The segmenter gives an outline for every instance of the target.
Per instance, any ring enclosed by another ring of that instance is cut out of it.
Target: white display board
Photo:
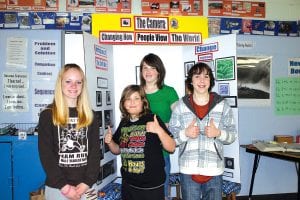
[[[147,45],[108,45],[104,47],[110,52],[108,65],[113,68],[113,75],[109,74],[108,80],[113,80],[114,93],[113,92],[114,120],[115,127],[119,125],[120,119],[119,102],[122,91],[128,84],[133,84],[137,83],[137,66],[139,66],[141,60],[146,54],[151,53],[159,55],[165,65],[166,71],[165,84],[174,87],[180,97],[184,96],[185,92],[185,87],[184,85],[186,69],[185,68],[190,61],[197,62],[199,58],[210,58],[213,60],[207,62],[214,65],[216,59],[228,58],[234,61],[234,79],[230,80],[231,81],[223,80],[217,81],[213,90],[219,93],[219,88],[227,88],[227,91],[223,89],[221,94],[228,96],[228,99],[231,103],[234,110],[236,123],[238,128],[238,109],[236,99],[237,95],[236,64],[236,35],[225,35],[206,39],[203,45],[212,44],[213,47],[218,46],[218,49],[212,49],[205,53],[195,54],[195,46],[181,46],[167,45],[163,46]],[[230,180],[236,182],[240,182],[239,144],[239,137],[233,144],[225,146],[226,165],[230,168],[226,168],[224,175],[224,179]],[[88,57],[85,57],[85,67],[95,66],[95,54],[94,45],[98,43],[97,39],[88,34],[84,37],[88,38],[92,37],[91,42],[87,43],[84,41],[84,46],[87,46],[90,50]],[[178,149],[171,155],[171,172],[174,173],[179,171],[178,164]],[[91,99],[96,99],[97,83],[93,78],[88,77],[94,86],[91,92]],[[117,175],[120,176],[119,169],[121,165],[120,158],[118,155],[117,160]],[[68,57],[67,51],[66,50],[66,59],[73,60]],[[98,73],[92,73],[92,77],[96,75]],[[107,151],[106,155],[110,155]],[[95,107],[96,102],[95,100],[94,105]]]
[[[83,35],[83,40],[85,67],[85,72],[87,79],[87,84],[90,98],[93,109],[95,111],[97,119],[100,121],[99,134],[100,142],[102,151],[100,165],[100,173],[98,179],[98,190],[114,180],[116,178],[118,169],[117,166],[116,157],[109,151],[108,146],[105,145],[104,140],[104,136],[108,126],[109,126],[114,130],[116,126],[115,121],[114,102],[114,78],[113,74],[114,70],[113,59],[113,47],[105,45],[99,45],[97,38],[89,34],[85,33]]]
[[[185,81],[185,68],[188,62],[198,62],[198,58],[206,54],[211,58],[211,61],[207,61],[214,65],[215,61],[224,62],[223,59],[234,62],[232,80],[217,80],[213,90],[219,93],[219,87],[227,86],[227,91],[223,92],[232,106],[234,111],[237,128],[238,129],[237,89],[236,52],[236,35],[225,35],[207,39],[203,43],[204,51],[207,47],[206,53],[195,54],[195,46],[181,46],[167,45],[163,46],[147,45],[113,45],[114,72],[115,98],[116,124],[118,124],[120,119],[119,102],[122,91],[127,85],[136,83],[136,66],[139,66],[141,60],[146,54],[151,53],[159,55],[165,65],[166,71],[165,84],[174,87],[180,97],[184,96],[185,92],[184,79]],[[224,174],[224,179],[240,183],[239,143],[239,138],[232,144],[224,146],[227,167]],[[177,151],[171,155],[171,172],[178,172],[178,151]],[[119,161],[117,165],[122,165]],[[217,49],[213,48],[217,45]]]

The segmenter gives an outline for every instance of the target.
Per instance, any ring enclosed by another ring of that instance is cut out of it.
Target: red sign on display
[[[69,0],[71,1],[66,1],[66,5],[67,11],[76,11],[95,12],[101,12],[120,13],[131,13],[131,0],[114,1],[100,0]]]
[[[30,10],[37,11],[58,11],[58,8],[59,0],[3,0],[1,1],[0,2],[0,10],[4,10],[21,11],[32,11]]]
[[[235,1],[225,0],[227,1],[219,0],[209,0],[208,3],[208,16],[222,16],[243,17],[265,18],[265,2],[242,1]]]
[[[142,10],[142,14],[145,15],[171,15],[192,16],[203,16],[203,0],[191,0],[181,1],[177,0],[177,1],[162,0],[158,1],[146,0],[142,0],[142,6],[141,4]]]

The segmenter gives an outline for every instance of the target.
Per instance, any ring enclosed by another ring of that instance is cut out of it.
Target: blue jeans
[[[222,200],[222,175],[216,176],[215,176],[207,182],[202,184],[197,183],[192,180],[191,175],[184,174],[180,174],[180,179],[182,191],[182,196],[183,200]]]
[[[169,155],[165,156],[164,155],[165,166],[164,170],[165,168],[166,179],[164,185],[164,193],[165,195],[163,196],[168,197],[169,180],[170,172],[171,168],[170,157]]]

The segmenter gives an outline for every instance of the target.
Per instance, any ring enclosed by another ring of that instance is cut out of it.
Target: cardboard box
[[[278,142],[279,143],[293,143],[294,141],[294,137],[290,135],[274,135],[274,141]]]

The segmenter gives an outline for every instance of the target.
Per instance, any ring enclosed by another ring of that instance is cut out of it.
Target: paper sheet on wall
[[[276,91],[275,102],[275,114],[278,115],[299,115],[300,113],[300,78],[277,78],[275,82]]]
[[[18,37],[9,37],[8,39],[7,37],[6,54],[6,63],[7,67],[13,67],[22,68],[26,68],[27,58],[27,49],[28,41],[26,38]]]

